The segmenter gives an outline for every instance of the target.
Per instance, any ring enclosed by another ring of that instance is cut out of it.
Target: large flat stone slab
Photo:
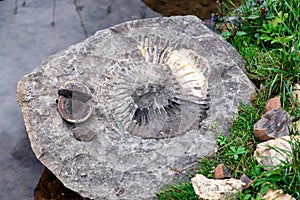
[[[240,102],[248,103],[255,88],[243,72],[244,62],[240,55],[225,41],[202,24],[201,20],[193,16],[179,16],[181,17],[159,18],[131,21],[100,31],[82,42],[71,46],[67,49],[46,59],[39,68],[22,78],[18,84],[17,98],[23,113],[25,124],[31,143],[32,148],[39,160],[49,169],[69,188],[86,197],[97,199],[134,199],[153,198],[155,191],[175,177],[171,167],[179,169],[195,161],[197,157],[205,157],[216,150],[215,132],[221,131],[227,134],[233,113],[237,111]]]

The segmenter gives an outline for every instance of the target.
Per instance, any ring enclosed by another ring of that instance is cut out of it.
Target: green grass
[[[282,160],[282,164],[278,169],[269,172],[264,170],[262,166],[257,163],[253,156],[253,152],[258,142],[253,134],[253,126],[263,112],[264,108],[262,104],[261,105],[257,104],[258,107],[241,105],[239,113],[231,127],[230,131],[232,135],[228,138],[220,134],[217,140],[219,148],[216,154],[213,158],[206,158],[199,160],[199,167],[193,174],[199,173],[204,175],[209,178],[213,178],[213,170],[218,164],[222,163],[226,165],[232,173],[233,177],[239,179],[243,173],[245,174],[254,181],[253,185],[248,189],[237,194],[238,199],[248,200],[249,199],[261,199],[261,194],[265,194],[269,188],[276,189],[281,189],[299,200],[300,196],[300,140],[292,139],[291,144],[293,149],[292,154],[287,155],[292,159],[292,164]],[[162,200],[197,199],[197,197],[193,190],[191,182],[187,182],[180,184],[170,184],[160,190],[157,194],[157,198]],[[194,175],[189,174],[191,178]]]
[[[261,199],[261,195],[266,193],[269,188],[276,189],[280,189],[298,199],[300,199],[300,141],[294,138],[292,139],[291,144],[293,149],[292,153],[285,152],[292,161],[292,163],[283,160],[281,165],[273,171],[265,171],[261,165],[259,165],[253,157],[253,153],[258,143],[253,133],[253,126],[260,118],[264,113],[264,105],[268,99],[278,95],[281,96],[282,107],[289,113],[294,121],[300,119],[300,111],[298,103],[292,97],[292,93],[294,85],[300,82],[300,23],[298,22],[300,18],[300,0],[265,0],[264,3],[258,4],[256,0],[251,0],[243,1],[241,7],[235,7],[230,0],[226,2],[220,1],[219,9],[221,13],[215,25],[219,28],[219,32],[227,41],[233,45],[246,61],[247,75],[255,84],[258,88],[259,92],[253,96],[252,106],[241,105],[235,120],[232,124],[230,129],[231,137],[226,137],[221,134],[217,137],[218,146],[218,150],[216,154],[213,158],[206,158],[199,160],[197,169],[190,174],[192,178],[196,173],[200,173],[209,178],[213,178],[213,170],[218,164],[222,163],[226,165],[232,173],[234,178],[239,179],[242,174],[245,174],[254,181],[251,187],[237,194],[238,199],[251,200]],[[157,194],[157,198],[162,200],[167,199],[196,199],[196,195],[193,190],[191,182],[177,184],[171,184],[161,189]],[[225,29],[221,24],[226,21],[226,15],[224,18],[221,12],[228,13],[232,16],[236,16],[237,20],[233,23],[226,24]],[[291,130],[291,135],[300,135],[297,131]]]
[[[299,153],[300,151],[300,142],[298,138],[292,137],[292,139],[290,143],[292,147],[292,153],[288,152],[285,150],[277,148],[273,148],[277,151],[283,154],[287,154],[289,159],[290,157],[292,161],[291,163],[286,160],[281,160],[282,164],[276,169],[270,172],[266,171],[261,174],[260,175],[257,179],[254,185],[255,187],[259,186],[266,185],[269,187],[277,189],[283,189],[285,192],[290,194],[299,199],[300,195],[300,159]]]
[[[179,185],[172,184],[168,185],[161,190],[161,191],[157,193],[157,196],[160,198],[158,199],[171,200],[198,200],[198,198],[194,191],[193,187],[191,182],[186,182],[188,183],[183,183]]]
[[[300,15],[299,7],[300,3],[298,0],[265,0],[266,4],[257,5],[254,0],[248,0],[247,7],[245,2],[241,7],[235,10],[232,14],[238,16],[239,19],[244,19],[231,26],[236,28],[230,28],[222,33],[229,42],[235,47],[248,63],[247,68],[249,72],[249,77],[255,82],[258,87],[261,83],[268,91],[268,98],[275,94],[280,94],[284,97],[289,98],[293,83],[299,82],[300,78],[300,70],[299,66],[300,60],[300,42],[299,38],[300,34],[300,25],[298,22]]]

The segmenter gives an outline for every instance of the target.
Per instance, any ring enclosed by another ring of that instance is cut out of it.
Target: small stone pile
[[[224,199],[226,198],[234,195],[240,191],[247,188],[251,185],[252,181],[250,178],[248,178],[244,173],[241,177],[240,180],[232,178],[231,173],[227,167],[223,164],[220,164],[215,168],[214,173],[214,179],[209,179],[202,175],[203,174],[198,174],[191,180],[194,188],[195,193],[198,195],[199,199],[218,200]]]
[[[261,118],[254,126],[254,134],[257,139],[263,143],[258,144],[254,153],[254,157],[256,158],[257,162],[263,165],[265,169],[270,171],[275,169],[279,165],[283,162],[287,162],[292,163],[291,159],[287,156],[289,152],[292,152],[291,141],[291,137],[289,136],[289,132],[292,128],[292,121],[290,115],[286,111],[282,109],[281,105],[280,96],[275,97],[270,99],[266,102],[265,108],[266,112]],[[284,194],[282,190],[278,190],[274,191],[270,188],[267,193],[261,198],[271,200],[291,200],[296,199],[291,196],[287,194]],[[300,139],[299,135],[294,137],[297,139]],[[275,150],[277,148],[283,150],[281,151]]]
[[[291,141],[291,137],[289,136],[289,132],[292,128],[292,121],[290,115],[281,107],[280,96],[269,99],[266,103],[265,108],[266,112],[254,126],[254,135],[261,143],[257,145],[254,155],[258,163],[262,164],[265,170],[273,170],[283,162],[292,162],[291,158],[287,156],[289,152],[292,152]],[[232,178],[231,174],[227,167],[223,164],[219,164],[214,171],[214,179],[208,179],[202,175],[198,174],[191,180],[196,194],[198,195],[199,199],[224,199],[236,194],[240,191],[249,187],[253,181],[244,174],[241,176],[240,180]],[[261,198],[269,200],[293,200],[294,198],[288,194],[284,194],[282,190],[275,190],[269,189],[269,191]],[[293,94],[296,100],[298,98],[297,94]],[[300,136],[295,136],[295,139],[300,139]],[[281,149],[282,151],[275,150],[277,148]]]
[[[254,134],[257,139],[263,143],[258,144],[253,156],[257,159],[258,163],[262,164],[266,170],[272,170],[283,161],[289,161],[285,154],[279,151],[276,151],[275,147],[285,150],[288,152],[292,151],[290,143],[290,139],[289,132],[292,128],[292,121],[290,115],[286,111],[281,108],[280,96],[272,98],[267,101],[265,107],[266,112],[261,118],[254,126]]]

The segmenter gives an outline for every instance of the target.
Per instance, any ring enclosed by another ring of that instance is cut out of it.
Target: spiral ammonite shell
[[[141,36],[137,44],[139,50],[141,55],[141,60],[135,60],[125,59],[119,61],[105,71],[101,79],[100,84],[101,102],[106,105],[105,112],[110,114],[110,120],[117,122],[127,129],[131,134],[145,138],[162,138],[171,137],[182,134],[186,131],[194,127],[195,129],[199,128],[201,122],[206,116],[206,111],[209,107],[208,80],[210,72],[210,68],[207,61],[192,50],[183,48],[173,49],[169,46],[169,42],[161,40],[157,37],[145,36]]]

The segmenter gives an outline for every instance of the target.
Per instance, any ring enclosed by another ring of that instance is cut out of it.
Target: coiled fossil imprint
[[[130,133],[145,138],[159,138],[172,137],[183,133],[193,127],[198,128],[199,124],[206,116],[206,111],[209,107],[208,80],[210,72],[210,68],[206,60],[190,49],[181,48],[179,43],[176,50],[168,41],[155,36],[141,36],[136,44],[141,56],[140,60],[134,60],[126,59],[120,60],[106,70],[102,77],[100,82],[101,86],[100,92],[102,96],[100,99],[106,104],[106,112],[111,114],[111,120],[119,122],[125,126]]]
[[[136,47],[140,54],[139,59],[129,59],[131,58],[117,60],[113,65],[106,68],[99,81],[100,87],[98,98],[99,103],[105,105],[103,108],[108,120],[116,122],[126,129],[132,134],[144,138],[161,138],[172,137],[182,134],[190,129],[195,129],[199,128],[200,123],[206,116],[206,111],[209,107],[208,80],[210,72],[210,67],[206,60],[191,49],[182,48],[180,42],[175,45],[165,39],[153,35],[151,36],[139,36]],[[93,109],[88,100],[92,98],[88,87],[80,83],[75,83],[69,81],[61,86],[59,90],[58,110],[63,118],[67,121],[77,124],[86,121],[91,115]],[[83,132],[81,127],[80,131]]]

